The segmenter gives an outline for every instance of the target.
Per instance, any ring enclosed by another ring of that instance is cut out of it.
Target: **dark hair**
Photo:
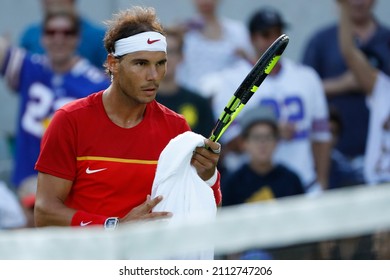
[[[144,7],[136,6],[131,8],[114,15],[113,19],[105,22],[108,28],[105,35],[104,40],[104,45],[108,53],[115,53],[115,42],[120,39],[124,38],[144,32],[153,31],[159,32],[164,35],[164,31],[156,15],[155,9],[151,7]]]
[[[247,125],[244,129],[242,133],[242,137],[245,139],[247,139],[249,137],[249,133],[252,127],[258,124],[265,124],[272,128],[273,137],[274,135],[275,139],[278,139],[279,137],[279,129],[276,122],[271,120],[264,119],[260,120],[256,120]]]
[[[250,33],[253,34],[257,32],[263,32],[271,28],[276,27],[280,29],[281,32],[287,25],[278,10],[270,6],[266,6],[258,10],[249,18],[248,27]]]
[[[50,20],[57,17],[64,17],[69,19],[72,23],[72,29],[76,35],[80,33],[80,20],[79,16],[75,10],[66,6],[56,6],[51,8],[45,13],[43,24],[43,25],[45,29],[47,25]]]
[[[168,27],[170,28],[165,28],[165,32],[166,36],[170,36],[176,39],[178,43],[178,51],[179,51],[181,55],[183,51],[184,39],[184,30],[176,27]]]

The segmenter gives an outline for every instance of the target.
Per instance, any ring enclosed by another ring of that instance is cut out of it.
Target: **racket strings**
[[[219,139],[243,108],[249,100],[258,89],[260,85],[272,70],[279,60],[289,41],[289,37],[287,35],[283,34],[274,42],[260,58],[247,76],[243,81],[225,107],[218,119],[209,139],[213,141],[218,141]]]

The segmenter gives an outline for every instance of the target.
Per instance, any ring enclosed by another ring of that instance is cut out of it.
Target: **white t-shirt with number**
[[[329,141],[331,136],[328,127],[328,110],[324,90],[318,74],[311,68],[294,62],[283,57],[280,62],[282,66],[281,71],[276,75],[270,75],[266,78],[257,91],[248,102],[242,112],[254,106],[264,105],[271,106],[275,111],[279,120],[292,122],[295,127],[295,133],[292,139],[288,141],[280,141],[275,153],[275,161],[284,164],[297,173],[305,186],[310,185],[316,179],[316,175],[312,150],[312,141],[324,142]],[[201,84],[204,94],[213,96],[213,107],[215,114],[219,114],[232,96],[234,92],[252,68],[249,64],[238,63],[235,68],[216,73],[202,80]],[[228,141],[239,134],[238,122],[233,122],[221,140]],[[239,121],[241,113],[236,117]]]
[[[288,59],[282,59],[281,64],[281,71],[276,75],[269,75],[248,103],[248,107],[259,105],[265,105],[272,106],[276,113],[280,122],[288,122],[293,124],[295,128],[294,134],[291,140],[281,140],[275,152],[275,160],[286,165],[299,175],[305,187],[310,184],[316,179],[316,175],[312,147],[312,141],[324,142],[330,140],[330,135],[328,125],[328,109],[324,91],[321,81],[317,73],[311,68],[294,62]]]

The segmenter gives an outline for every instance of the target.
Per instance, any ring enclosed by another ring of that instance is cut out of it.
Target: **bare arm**
[[[198,175],[205,181],[209,179],[214,175],[219,158],[220,154],[215,153],[210,150],[203,147],[197,147],[191,161],[192,165],[196,168]],[[212,141],[206,138],[205,144],[213,150],[217,150],[220,148],[220,144]]]
[[[72,181],[67,180],[43,173],[39,173],[35,206],[35,222],[37,227],[46,226],[70,226],[72,218],[76,211],[76,210],[66,207],[64,202],[71,189]]]
[[[0,36],[0,66],[2,66],[4,62],[5,57],[7,52],[8,46],[9,48],[9,44],[8,40],[3,37]]]
[[[70,226],[74,215],[78,210],[68,208],[64,203],[71,189],[73,182],[68,180],[63,179],[44,173],[38,173],[38,185],[35,206],[35,222],[37,227],[48,226]],[[134,208],[124,217],[120,219],[120,223],[133,221],[168,217],[172,214],[168,212],[150,212],[162,199],[161,195],[153,199],[148,196],[144,203]]]
[[[197,147],[195,150],[191,160],[191,163],[195,168],[200,178],[207,182],[212,188],[217,206],[221,205],[221,198],[222,196],[220,188],[220,177],[218,172],[217,174],[217,166],[220,155],[221,149],[221,145],[208,139],[205,139],[205,145],[211,149],[207,149],[204,147]],[[220,152],[214,152],[211,150],[218,151]],[[214,177],[212,176],[217,175]]]
[[[329,97],[341,95],[349,91],[354,91],[361,90],[361,89],[356,79],[351,71],[348,71],[343,74],[339,76],[332,78],[324,79],[323,82],[324,89],[327,96]]]
[[[313,142],[312,146],[314,158],[315,168],[316,166],[317,178],[318,182],[320,183],[323,189],[327,189],[328,187],[329,168],[330,162],[330,157],[331,145],[330,141],[328,142],[320,142],[316,141],[318,142]]]
[[[349,19],[348,6],[348,0],[338,0],[340,7],[341,12],[340,16],[339,37],[339,41],[342,54],[348,66],[360,85],[367,94],[370,94],[372,91],[378,74],[378,70],[371,66],[369,62],[362,51],[359,50],[355,45],[353,40],[352,25]]]

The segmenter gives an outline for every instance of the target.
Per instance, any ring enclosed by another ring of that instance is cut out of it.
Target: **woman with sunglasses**
[[[90,93],[105,88],[109,85],[108,77],[85,59],[80,57],[75,53],[78,45],[80,25],[78,15],[72,10],[59,6],[50,10],[45,14],[44,25],[44,31],[41,38],[45,51],[43,55],[29,53],[23,49],[11,46],[5,39],[0,37],[0,64],[1,74],[11,89],[18,93],[20,97],[20,103],[15,148],[15,155],[12,182],[17,188],[26,180],[37,175],[34,166],[39,154],[41,138],[55,111],[68,102],[86,96]]]

